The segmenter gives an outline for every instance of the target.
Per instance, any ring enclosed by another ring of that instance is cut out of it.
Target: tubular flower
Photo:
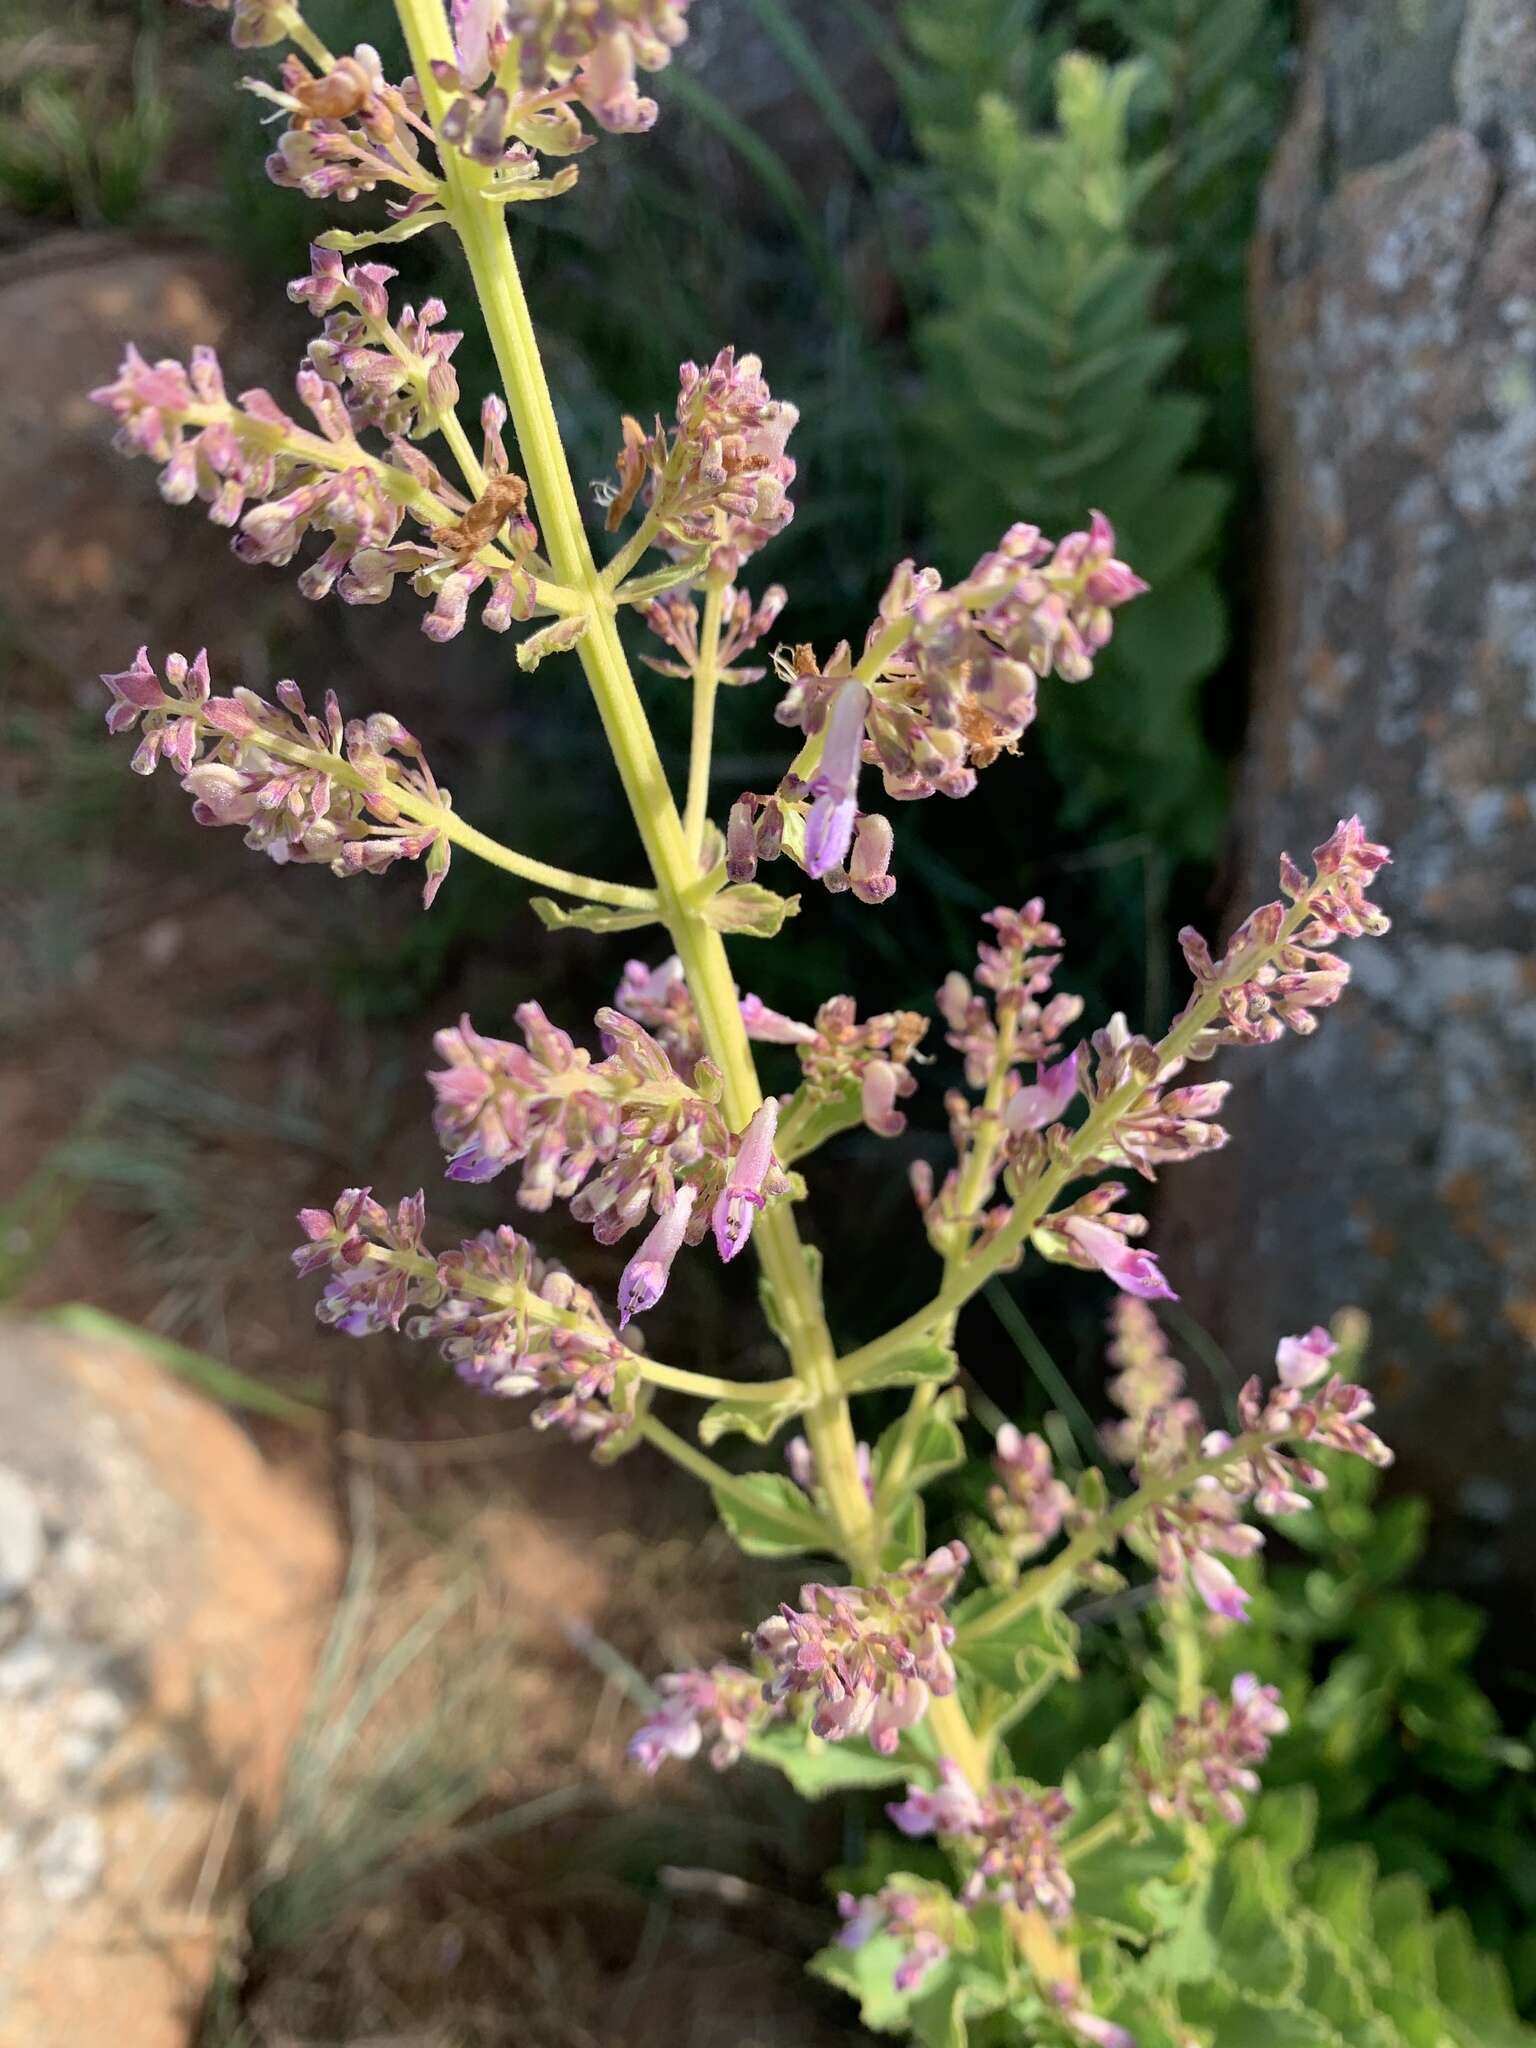
[[[844,1925],[838,1939],[843,1947],[858,1948],[877,1935],[890,1935],[903,1951],[892,1979],[895,1990],[904,1993],[918,1990],[927,1976],[955,1950],[973,1948],[976,1940],[968,1917],[944,1885],[905,1874],[897,1874],[877,1892],[860,1896],[841,1891],[838,1906]]]
[[[1020,1784],[996,1783],[976,1794],[953,1765],[941,1765],[940,1787],[934,1794],[909,1785],[907,1800],[886,1810],[908,1836],[935,1834],[946,1839],[969,1872],[959,1895],[963,1904],[1004,1903],[1060,1921],[1071,1915],[1074,1890],[1056,1835],[1073,1810],[1059,1789],[1033,1794]]]
[[[719,1772],[735,1763],[753,1737],[772,1719],[772,1710],[764,1700],[760,1676],[723,1662],[713,1667],[665,1674],[657,1682],[660,1705],[631,1737],[628,1754],[652,1776],[668,1758],[685,1761],[697,1755],[712,1730],[713,1734],[708,1753],[710,1765]]]
[[[816,1497],[820,1485],[815,1456],[805,1436],[795,1436],[785,1445],[785,1461],[792,1479],[808,1496]],[[870,1446],[861,1440],[855,1447],[855,1462],[859,1478],[867,1497],[874,1500],[875,1488]]]
[[[795,406],[772,398],[758,357],[725,347],[706,370],[691,362],[681,365],[675,429],[669,432],[658,419],[649,436],[633,418],[623,420],[623,445],[617,459],[618,484],[603,490],[610,531],[618,526],[644,488],[646,509],[657,523],[662,543],[680,560],[705,552],[709,574],[733,580],[745,559],[786,527],[794,513],[788,494],[796,467],[785,446],[799,415]]]
[[[724,1186],[713,1207],[711,1221],[719,1255],[724,1263],[734,1259],[750,1239],[756,1212],[765,1206],[764,1184],[774,1164],[773,1145],[778,1115],[778,1103],[770,1097],[761,1104],[741,1135]]]
[[[932,1695],[946,1696],[955,1689],[955,1671],[949,1654],[955,1630],[942,1611],[969,1562],[966,1547],[955,1542],[934,1552],[925,1562],[882,1575],[871,1588],[803,1585],[799,1610],[786,1604],[757,1629],[752,1644],[770,1671],[764,1695],[774,1705],[802,1695],[810,1698],[812,1730],[828,1742],[864,1734],[878,1754],[893,1755],[904,1731],[922,1719]]]
[[[1273,1738],[1286,1732],[1289,1722],[1275,1685],[1262,1685],[1253,1673],[1242,1673],[1233,1679],[1228,1702],[1211,1695],[1204,1698],[1196,1715],[1176,1717],[1164,1744],[1156,1773],[1140,1773],[1148,1807],[1157,1818],[1205,1823],[1218,1816],[1236,1827],[1247,1817],[1244,1800],[1262,1789],[1257,1767],[1267,1759]]]
[[[727,825],[726,858],[729,879],[736,883],[753,880],[759,863],[787,855],[811,875],[811,860],[826,861],[814,875],[833,895],[849,891],[860,901],[874,906],[889,900],[897,886],[889,871],[895,835],[888,821],[878,814],[844,809],[838,818],[836,841],[828,841],[837,799],[828,800],[832,787],[823,774],[806,783],[790,773],[771,796],[745,791],[732,807]],[[839,859],[830,858],[841,847]]]
[[[703,1035],[693,1004],[680,958],[674,954],[653,969],[635,958],[625,963],[622,978],[614,996],[614,1007],[645,1027],[661,1045],[681,1078],[691,1083],[695,1069],[705,1053]]]
[[[673,1262],[683,1244],[698,1193],[694,1186],[682,1185],[676,1191],[625,1268],[619,1286],[620,1322],[621,1330],[633,1317],[654,1307],[666,1289]]]
[[[853,839],[857,810],[857,785],[862,753],[864,718],[869,699],[868,691],[859,683],[851,681],[842,685],[832,700],[827,718],[821,768],[811,787],[815,797],[805,825],[805,868],[813,879],[846,862]]]
[[[449,868],[451,847],[440,819],[452,800],[436,783],[418,742],[387,713],[343,723],[334,692],[327,692],[321,718],[309,712],[297,684],[286,679],[276,685],[276,707],[240,687],[229,697],[212,696],[206,653],[167,656],[163,688],[143,647],[128,670],[101,677],[112,697],[106,723],[117,734],[143,720],[143,737],[130,765],[147,776],[163,758],[178,771],[200,826],[241,826],[246,845],[280,863],[324,864],[339,876],[381,871],[398,859],[423,859],[427,875],[423,900],[429,907]]]
[[[1067,1260],[1084,1268],[1095,1268],[1104,1273],[1121,1290],[1144,1299],[1177,1299],[1152,1253],[1137,1248],[1128,1241],[1133,1224],[1145,1229],[1144,1218],[1116,1217],[1112,1228],[1110,1221],[1072,1215],[1065,1224],[1063,1231]]]

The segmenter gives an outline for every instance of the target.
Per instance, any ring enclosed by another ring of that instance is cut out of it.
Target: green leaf
[[[447,216],[436,210],[411,215],[382,228],[363,232],[353,232],[340,229],[328,229],[316,238],[319,246],[343,254],[353,254],[377,245],[401,243],[434,227],[447,224]]]
[[[877,1756],[865,1743],[852,1739],[829,1744],[797,1724],[773,1726],[748,1744],[748,1755],[783,1772],[799,1795],[812,1801],[836,1792],[868,1790],[904,1783],[911,1773],[910,1761]]]
[[[959,1366],[952,1344],[933,1336],[915,1338],[896,1351],[880,1359],[848,1387],[848,1391],[867,1392],[890,1387],[905,1387],[926,1384],[942,1384],[953,1378]]]
[[[781,896],[759,884],[749,882],[729,886],[709,898],[701,907],[700,913],[706,922],[723,934],[770,939],[777,935],[788,918],[798,915],[801,898]]]
[[[1254,1835],[1265,1843],[1280,1869],[1289,1870],[1309,1853],[1314,1843],[1317,1828],[1318,1798],[1315,1789],[1308,1784],[1267,1792],[1256,1808],[1251,1824]]]
[[[895,1570],[926,1555],[926,1517],[923,1501],[919,1495],[914,1494],[909,1496],[888,1522],[886,1536],[881,1553],[881,1566],[887,1570]]]
[[[769,1443],[777,1432],[802,1411],[803,1403],[800,1395],[795,1394],[773,1402],[729,1399],[714,1402],[700,1414],[697,1431],[700,1442],[707,1448],[728,1434],[739,1434],[758,1444]]]
[[[919,1427],[898,1499],[910,1493],[922,1493],[939,1476],[964,1464],[966,1454],[964,1440],[957,1423],[965,1408],[965,1396],[960,1388],[949,1388],[936,1400]],[[882,1433],[873,1451],[872,1468],[877,1490],[886,1476],[891,1457],[904,1434],[904,1424],[899,1420]]]
[[[1034,1608],[973,1643],[958,1642],[954,1656],[964,1672],[1009,1694],[1029,1686],[1049,1671],[1068,1679],[1077,1675],[1077,1628],[1059,1610]],[[953,1618],[961,1634],[1007,1597],[1002,1589],[984,1588],[968,1596],[953,1609]]]
[[[779,1157],[786,1166],[816,1150],[819,1146],[845,1130],[857,1127],[862,1121],[861,1089],[857,1081],[849,1081],[835,1093],[827,1094],[804,1085],[797,1090],[781,1113],[776,1142]]]
[[[719,1486],[711,1491],[718,1515],[739,1547],[750,1556],[781,1557],[827,1548],[827,1531],[799,1488],[786,1476],[769,1473],[749,1473],[733,1479],[730,1492]]]
[[[548,897],[533,897],[529,905],[548,931],[576,930],[597,933],[610,933],[638,929],[659,922],[659,911],[618,909],[593,905],[569,911]]]

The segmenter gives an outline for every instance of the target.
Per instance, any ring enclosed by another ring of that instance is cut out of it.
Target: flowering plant
[[[841,1903],[843,1932],[820,1966],[860,1995],[868,2022],[950,2045],[974,2037],[1143,2047],[1231,2038],[1170,1971],[1149,1991],[1128,1963],[1179,1900],[1214,1897],[1215,1847],[1242,1825],[1282,1714],[1276,1693],[1246,1672],[1219,1698],[1203,1686],[1202,1642],[1242,1622],[1262,1520],[1306,1507],[1322,1446],[1381,1465],[1389,1459],[1325,1329],[1279,1340],[1273,1382],[1249,1381],[1232,1431],[1206,1426],[1146,1304],[1173,1296],[1124,1181],[1220,1147],[1226,1082],[1190,1079],[1219,1049],[1309,1033],[1349,979],[1335,944],[1387,930],[1368,893],[1388,854],[1349,818],[1216,951],[1188,931],[1189,999],[1156,1041],[1116,1017],[1080,1038],[1081,1000],[1054,987],[1063,941],[1039,900],[990,911],[972,975],[950,974],[936,1004],[966,1081],[947,1098],[954,1166],[912,1176],[940,1278],[923,1309],[850,1349],[835,1344],[796,1215],[806,1161],[843,1129],[899,1136],[928,1019],[829,997],[803,1022],[739,989],[725,940],[771,939],[800,905],[758,878],[779,862],[876,907],[896,892],[890,817],[864,805],[877,776],[892,803],[965,794],[1028,734],[1041,692],[1086,683],[1124,605],[1144,594],[1102,513],[1058,541],[1016,523],[958,584],[902,562],[856,649],[764,648],[787,598],[739,580],[793,514],[795,407],[772,395],[758,359],[723,347],[707,365],[684,364],[672,421],[624,419],[600,523],[621,538],[601,563],[566,463],[504,212],[567,193],[594,134],[643,132],[657,116],[636,75],[663,67],[686,33],[687,0],[396,1],[412,74],[392,83],[371,47],[333,54],[290,0],[233,0],[237,44],[287,47],[277,82],[250,82],[282,123],[269,173],[320,201],[383,195],[385,226],[323,229],[291,294],[321,321],[286,405],[261,388],[230,397],[212,351],[150,365],[132,347],[99,400],[174,503],[201,499],[247,562],[284,566],[321,538],[298,580],[306,597],[378,604],[402,577],[425,603],[429,639],[524,624],[519,666],[573,653],[586,677],[653,875],[644,889],[566,871],[462,821],[410,733],[386,711],[345,719],[332,692],[312,711],[296,683],[218,693],[208,655],[136,658],[107,681],[113,732],[139,731],[135,770],[171,765],[203,826],[239,825],[253,849],[348,876],[419,860],[430,906],[457,847],[545,890],[533,906],[552,930],[661,932],[649,960],[630,960],[585,1045],[527,1001],[510,1040],[462,1023],[439,1033],[432,1085],[449,1178],[485,1182],[516,1166],[521,1209],[565,1202],[603,1245],[635,1240],[611,1308],[509,1225],[433,1251],[421,1194],[386,1205],[359,1187],[303,1215],[299,1271],[326,1276],[318,1314],[352,1336],[404,1328],[491,1396],[536,1396],[535,1427],[565,1431],[606,1461],[642,1444],[699,1478],[744,1550],[830,1562],[747,1637],[740,1660],[663,1676],[632,1750],[640,1766],[762,1759],[806,1793],[884,1784],[916,1865]],[[971,1296],[1030,1252],[1107,1278],[1119,1292],[1108,1452],[1128,1475],[1118,1496],[1093,1472],[1067,1483],[1043,1438],[1000,1429],[985,1520],[930,1551],[923,1492],[964,1457],[955,1326]],[[1125,1737],[1059,1785],[1018,1774],[1010,1742],[1047,1690],[1075,1675],[1074,1598],[1114,1590],[1144,1567],[1165,1608],[1173,1667]],[[709,1242],[723,1262],[752,1247],[787,1370],[774,1381],[721,1379],[654,1358],[638,1331],[676,1265]],[[445,305],[394,306],[392,267],[359,254],[441,229],[461,244],[503,382],[465,432]],[[711,820],[716,693],[774,674],[798,747],[775,788],[739,793]],[[693,693],[685,800],[673,798],[618,627],[627,612],[655,636],[650,668]],[[709,1453],[730,1432],[766,1448],[788,1432],[783,1468],[732,1473]],[[853,1399],[905,1388],[906,1412],[870,1446],[856,1435]],[[765,1093],[753,1047],[799,1063],[795,1088]],[[700,1403],[693,1437],[654,1414],[659,1389]]]

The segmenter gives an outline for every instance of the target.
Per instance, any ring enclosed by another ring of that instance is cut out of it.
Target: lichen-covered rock
[[[287,1477],[270,1469],[236,1425],[130,1350],[101,1350],[0,1320],[0,1737],[0,2048],[187,2048],[220,1938],[224,1903],[238,1890],[243,1858],[270,1817],[334,1595],[339,1546],[327,1514]]]
[[[1262,643],[1235,861],[1233,913],[1273,894],[1274,854],[1283,845],[1300,854],[1352,809],[1397,855],[1377,892],[1396,931],[1356,957],[1356,985],[1312,1041],[1224,1065],[1236,1079],[1230,1151],[1171,1180],[1163,1224],[1191,1305],[1244,1360],[1343,1301],[1360,1301],[1375,1317],[1374,1373],[1390,1438],[1448,1511],[1449,1565],[1463,1579],[1536,1569],[1536,1496],[1526,1478],[1536,1438],[1536,416],[1536,13],[1527,0],[1317,0],[1293,116],[1264,191],[1253,288],[1253,327],[1269,505]]]

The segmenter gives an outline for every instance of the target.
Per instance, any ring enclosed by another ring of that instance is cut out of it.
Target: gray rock
[[[54,1904],[72,1904],[90,1895],[100,1883],[106,1860],[106,1839],[101,1820],[95,1813],[82,1811],[61,1816],[49,1829],[33,1853],[33,1867],[37,1884],[44,1898]]]
[[[46,1544],[42,1513],[33,1491],[22,1477],[7,1466],[0,1466],[0,1603],[15,1599],[27,1590],[42,1565]]]
[[[1436,1562],[1469,1585],[1507,1571],[1536,1579],[1536,1496],[1527,1479],[1536,1425],[1536,394],[1536,13],[1527,0],[1320,0],[1311,11],[1297,102],[1265,187],[1253,265],[1253,334],[1269,511],[1260,656],[1224,927],[1275,893],[1277,853],[1306,854],[1350,810],[1396,853],[1375,891],[1396,929],[1348,948],[1357,981],[1312,1041],[1223,1056],[1217,1070],[1234,1080],[1229,1151],[1168,1176],[1160,1226],[1187,1302],[1245,1369],[1262,1366],[1277,1337],[1358,1301],[1374,1318],[1373,1375],[1384,1432],[1442,1508]]]

